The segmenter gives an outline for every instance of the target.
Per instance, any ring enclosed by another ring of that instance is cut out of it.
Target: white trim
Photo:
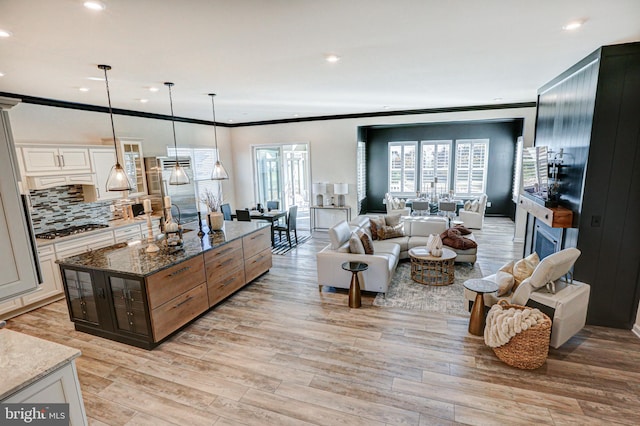
[[[632,327],[632,332],[638,337],[640,338],[640,324],[635,324],[633,328]]]

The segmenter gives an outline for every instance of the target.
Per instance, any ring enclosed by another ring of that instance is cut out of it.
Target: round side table
[[[484,294],[498,291],[499,287],[495,282],[482,279],[471,279],[464,282],[464,287],[476,293],[476,295],[472,309],[468,329],[469,333],[480,336],[484,335],[485,321],[485,313]]]
[[[352,272],[352,274],[349,291],[349,307],[354,308],[359,308],[361,305],[361,294],[359,282],[358,277],[358,273],[364,271],[368,269],[368,264],[361,262],[344,262],[341,266],[344,270]]]

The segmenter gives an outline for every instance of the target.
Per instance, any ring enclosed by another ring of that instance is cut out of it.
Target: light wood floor
[[[522,371],[502,364],[480,338],[467,334],[468,318],[372,307],[373,294],[364,295],[361,309],[349,309],[345,291],[317,292],[315,253],[327,243],[327,233],[315,233],[313,239],[286,256],[274,256],[274,267],[269,272],[150,352],[74,331],[64,300],[8,321],[9,328],[80,349],[83,354],[77,364],[86,410],[92,424],[264,425],[321,424],[325,425],[568,424],[640,424],[640,340],[628,330],[588,327],[558,350],[551,349],[547,364],[535,371]],[[480,242],[478,263],[487,274],[510,258],[521,256],[521,246],[511,243],[513,229],[509,220],[488,218],[486,228],[476,233]]]

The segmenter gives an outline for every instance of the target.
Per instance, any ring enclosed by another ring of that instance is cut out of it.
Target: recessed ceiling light
[[[148,91],[149,90],[151,92],[158,92],[159,90],[159,88],[155,87],[149,87]]]
[[[581,20],[579,21],[574,21],[570,22],[562,27],[563,30],[567,31],[571,31],[575,30],[579,28],[583,25],[585,21]]]
[[[104,81],[104,78],[96,77],[87,77],[88,80],[97,81]]]
[[[92,0],[90,1],[86,1],[83,3],[84,7],[90,9],[90,10],[101,11],[105,9],[106,8],[105,4],[100,1]]]
[[[333,54],[330,54],[325,56],[325,58],[327,62],[334,63],[338,62],[341,58],[337,55]]]
[[[11,32],[10,32],[6,30],[0,29],[0,37],[3,38],[7,38],[11,36],[12,35]]]
[[[90,89],[86,87],[81,87],[80,86],[79,91],[84,92],[88,92]]]
[[[493,101],[501,101],[504,99],[500,97],[495,97],[497,98],[493,98]]]
[[[142,103],[146,103],[150,100],[146,99],[139,99],[139,102]]]
[[[299,117],[299,114],[295,113],[297,114],[293,114],[293,117],[297,117],[295,118]]]
[[[6,75],[2,72],[0,72],[0,77],[2,77]]]
[[[384,110],[388,110],[392,108],[391,107],[387,105],[384,105],[383,108]]]

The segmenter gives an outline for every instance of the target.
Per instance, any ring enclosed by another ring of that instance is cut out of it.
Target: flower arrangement
[[[201,195],[200,201],[206,205],[210,212],[217,212],[221,204],[221,196],[217,195],[210,189],[206,188]]]

